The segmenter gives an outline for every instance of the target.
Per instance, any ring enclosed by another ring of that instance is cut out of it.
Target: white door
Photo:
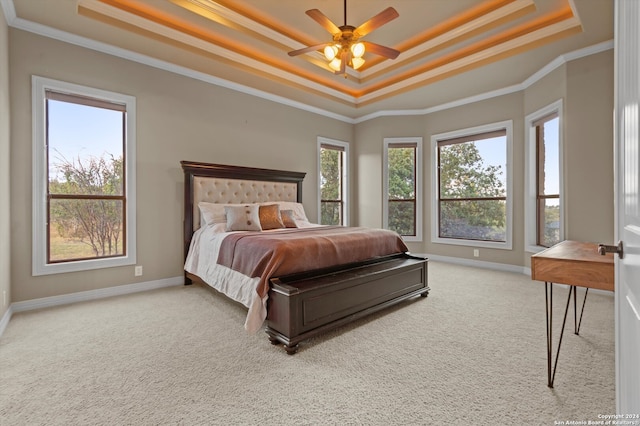
[[[616,395],[618,414],[640,415],[640,194],[640,0],[616,0],[615,23],[615,154],[616,226],[617,239],[623,240],[623,256],[616,261],[615,303],[616,317]]]

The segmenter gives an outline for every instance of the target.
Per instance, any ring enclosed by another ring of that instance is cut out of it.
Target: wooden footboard
[[[427,273],[427,259],[398,254],[344,268],[302,273],[271,279],[271,288],[269,294],[266,332],[273,344],[283,343],[288,354],[293,354],[297,351],[299,342],[321,333],[343,325],[417,295],[427,296],[429,291]]]

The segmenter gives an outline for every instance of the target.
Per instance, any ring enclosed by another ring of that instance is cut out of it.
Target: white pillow
[[[201,222],[201,226],[204,224],[210,225],[216,223],[226,223],[226,217],[224,208],[225,206],[224,204],[220,204],[205,202],[199,202],[198,206],[200,210]]]
[[[213,234],[221,233],[225,233],[226,231],[226,222],[224,223],[218,223],[211,225],[209,225],[210,232]]]

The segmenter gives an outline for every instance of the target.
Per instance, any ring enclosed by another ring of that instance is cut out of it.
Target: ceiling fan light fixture
[[[329,67],[333,70],[336,71],[340,71],[341,67],[341,61],[340,59],[336,57],[329,63]]]
[[[363,66],[365,62],[363,58],[368,45],[369,52],[390,59],[394,59],[401,53],[394,49],[373,43],[357,41],[379,27],[400,16],[395,9],[390,6],[359,26],[355,27],[347,24],[347,1],[344,0],[344,25],[340,26],[336,25],[318,9],[308,9],[305,13],[319,24],[333,36],[333,42],[318,44],[288,52],[288,56],[293,56],[322,51],[325,58],[328,62],[328,67],[337,74],[342,74],[346,77],[346,65],[356,70]]]
[[[365,60],[359,57],[355,57],[353,59],[352,57],[351,63],[352,67],[356,70],[362,66],[365,62]]]
[[[359,42],[352,45],[351,46],[351,51],[354,58],[360,58],[364,55],[365,51],[365,47],[363,43]]]
[[[327,45],[324,49],[324,54],[325,58],[329,61],[332,61],[336,56],[339,50],[337,46],[335,45]]]

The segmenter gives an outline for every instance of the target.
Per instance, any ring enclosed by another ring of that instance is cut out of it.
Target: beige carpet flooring
[[[553,390],[546,386],[546,351],[544,285],[525,276],[430,261],[430,297],[413,300],[301,344],[298,354],[289,357],[280,346],[272,346],[263,332],[248,336],[242,328],[246,310],[209,289],[196,286],[176,287],[41,310],[15,314],[0,340],[0,424],[6,425],[554,425],[558,422],[599,420],[598,415],[615,414],[613,297],[592,292],[587,301],[580,337],[570,332],[573,321],[568,322]],[[556,340],[568,289],[557,286],[555,293]]]

